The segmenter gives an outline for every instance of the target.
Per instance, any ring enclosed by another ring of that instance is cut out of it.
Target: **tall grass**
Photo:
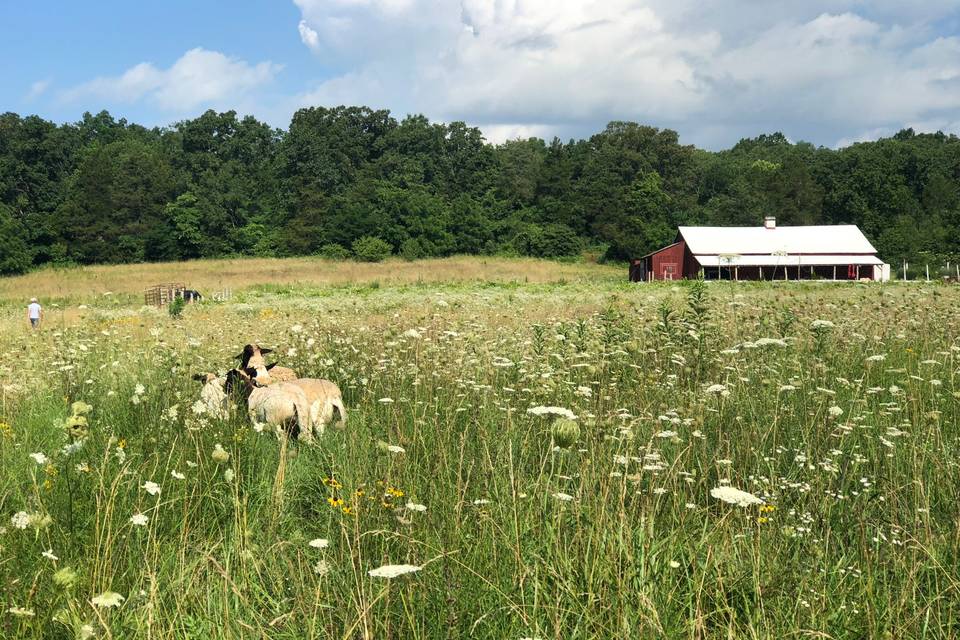
[[[34,296],[42,299],[77,303],[82,300],[106,296],[127,303],[143,302],[143,289],[160,283],[181,282],[209,297],[248,288],[254,285],[337,286],[382,282],[388,284],[479,282],[483,281],[537,283],[571,280],[622,279],[625,275],[624,268],[585,263],[570,263],[518,258],[456,256],[451,258],[413,261],[396,259],[378,263],[328,260],[314,257],[294,258],[249,258],[121,265],[106,265],[63,268],[45,268],[22,276],[0,278],[0,301],[20,304]]]
[[[569,283],[546,286],[381,287],[329,296],[275,288],[247,294],[236,304],[188,306],[183,318],[92,306],[80,324],[31,333],[8,326],[0,458],[0,636],[13,638],[82,637],[85,628],[99,637],[328,638],[785,638],[948,638],[960,635],[960,528],[957,413],[960,291],[941,286],[712,285],[705,287]],[[302,374],[338,381],[350,412],[346,429],[329,429],[315,448],[282,443],[239,418],[220,422],[192,410],[200,390],[189,374],[227,368],[239,345],[254,340],[277,347],[276,356]],[[581,436],[569,449],[554,447],[549,416],[531,415],[534,406],[561,407],[577,414]],[[76,399],[92,404],[87,437],[75,452],[62,449],[73,440],[63,426]],[[763,499],[763,506],[738,507],[710,495],[728,485]],[[422,569],[390,580],[367,575],[374,568],[404,563]],[[124,596],[118,607],[96,606],[92,600],[107,591]],[[218,443],[230,458],[213,455]]]

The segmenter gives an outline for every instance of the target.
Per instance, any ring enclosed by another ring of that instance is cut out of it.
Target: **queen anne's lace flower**
[[[422,567],[414,565],[404,564],[399,565],[384,565],[375,569],[368,571],[368,575],[372,577],[386,578],[388,579],[397,577],[406,574],[420,571]]]
[[[728,503],[744,507],[754,505],[759,505],[764,503],[764,501],[750,493],[728,486],[722,486],[711,489],[710,494],[713,497]]]

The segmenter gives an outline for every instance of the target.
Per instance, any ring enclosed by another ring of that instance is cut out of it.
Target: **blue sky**
[[[295,109],[308,105],[361,104],[477,125],[493,142],[524,135],[582,137],[601,129],[610,120],[621,119],[677,129],[683,141],[714,149],[730,146],[740,138],[780,130],[789,137],[834,147],[891,134],[903,127],[960,133],[960,3],[954,0],[905,3],[898,0],[716,0],[452,0],[250,0],[241,3],[171,0],[161,3],[106,2],[6,3],[0,11],[0,53],[8,62],[0,89],[0,110],[39,114],[56,121],[76,121],[84,111],[110,110],[115,116],[149,125],[168,124],[211,108],[249,113],[284,128]]]

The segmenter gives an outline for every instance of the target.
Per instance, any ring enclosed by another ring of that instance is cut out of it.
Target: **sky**
[[[445,122],[460,120],[479,127],[492,143],[527,136],[586,138],[613,120],[629,120],[678,131],[682,142],[710,149],[728,148],[742,138],[780,131],[789,138],[835,148],[892,134],[903,128],[960,133],[960,0],[445,0],[249,0],[230,2],[205,0],[46,2],[3,1],[0,11],[0,54],[7,62],[0,87],[0,111],[35,114],[60,122],[78,121],[85,111],[109,110],[113,115],[149,126],[163,126],[214,109],[250,114],[284,129],[299,107],[355,104],[390,109],[397,118],[418,112]]]

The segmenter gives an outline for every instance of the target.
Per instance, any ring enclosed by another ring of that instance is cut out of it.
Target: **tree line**
[[[21,273],[36,266],[173,260],[244,255],[269,256],[308,255],[372,258],[387,251],[411,259],[458,254],[505,254],[550,257],[576,255],[588,249],[603,259],[618,260],[640,256],[672,242],[678,225],[759,225],[765,215],[776,215],[779,224],[858,224],[887,261],[938,264],[960,261],[960,140],[954,135],[917,133],[908,129],[888,138],[835,150],[789,140],[780,133],[742,140],[728,151],[712,152],[681,144],[675,131],[616,121],[585,140],[517,140],[498,145],[487,144],[480,131],[461,122],[435,123],[420,115],[397,119],[387,111],[361,107],[311,108],[298,110],[285,132],[249,116],[211,111],[165,128],[146,128],[103,112],[59,125],[36,116],[0,115],[0,274]]]

